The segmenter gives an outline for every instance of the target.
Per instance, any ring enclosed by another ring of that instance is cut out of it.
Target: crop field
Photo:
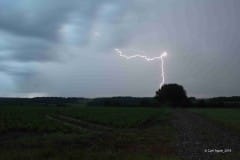
[[[49,121],[46,117],[47,114],[53,114],[57,109],[52,107],[50,108],[43,107],[37,106],[27,106],[25,107],[11,106],[0,107],[0,133],[6,132],[17,131],[22,131],[43,132],[54,132],[59,130],[63,131],[68,129],[67,128],[53,121]]]
[[[136,107],[102,107],[98,106],[92,107],[81,105],[67,105],[63,107],[52,105],[31,104],[18,106],[17,105],[5,106],[0,106],[0,159],[9,160],[15,159],[20,160],[30,159],[39,160],[53,159],[60,160],[70,159],[97,160],[114,159],[118,160],[123,159],[136,160],[141,159],[146,160],[150,159],[163,160],[172,160],[189,159],[194,156],[199,157],[204,156],[209,157],[203,151],[205,146],[222,146],[226,145],[235,152],[223,154],[211,154],[210,159],[221,159],[225,160],[234,159],[240,156],[236,143],[239,139],[240,114],[239,109],[175,109],[166,107],[158,108]],[[230,134],[228,129],[233,129],[235,135]]]
[[[60,114],[73,117],[73,118],[77,118],[95,123],[97,123],[110,126],[117,128],[125,128],[136,127],[141,125],[145,123],[145,122],[162,120],[168,117],[166,117],[169,112],[169,110],[165,108],[160,109],[148,108],[142,108],[138,107],[136,108],[124,107],[122,108],[116,107],[71,107],[66,110],[66,109],[59,110],[59,114]]]
[[[0,159],[8,160],[13,159],[32,159],[36,160],[41,159],[89,159],[93,160],[98,159],[144,159],[177,160],[173,144],[174,138],[174,130],[169,123],[169,109],[165,108],[160,109],[154,108],[137,108],[98,107],[71,106],[65,107],[49,107],[37,105],[35,106],[4,106],[0,107]]]

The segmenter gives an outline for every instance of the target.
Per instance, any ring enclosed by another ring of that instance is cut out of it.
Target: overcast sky
[[[52,0],[0,0],[0,96],[19,96],[23,97],[46,96],[63,96],[92,97],[115,96],[153,96],[161,81],[161,61],[147,62],[142,59],[135,59],[127,60],[117,55],[113,48],[123,49],[127,55],[137,54],[130,51],[132,49],[143,50],[148,57],[158,56],[164,51],[168,51],[168,56],[165,60],[166,83],[177,83],[183,85],[190,96],[204,97],[240,95],[240,15],[240,0],[234,0],[70,0],[66,1]]]

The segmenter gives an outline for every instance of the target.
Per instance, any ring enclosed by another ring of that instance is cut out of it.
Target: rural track
[[[172,124],[175,128],[177,132],[177,139],[176,148],[178,156],[184,160],[223,160],[227,157],[231,157],[231,160],[240,160],[239,154],[240,150],[240,137],[239,133],[234,133],[226,128],[215,123],[195,113],[190,112],[185,109],[175,109],[172,111],[173,115]],[[231,149],[231,152],[221,153],[221,149]]]
[[[101,133],[102,132],[112,132],[113,130],[113,128],[106,126],[93,123],[70,117],[62,115],[47,115],[46,118],[52,120],[62,123],[63,125],[72,127],[78,129],[82,131],[88,131]]]
[[[87,121],[76,118],[71,117],[59,114],[55,114],[57,115],[46,115],[46,118],[52,120],[56,121],[63,124],[64,125],[68,126],[84,131],[101,132],[135,132],[140,130],[149,128],[150,127],[155,125],[155,123],[151,122],[154,120],[150,119],[148,120],[139,126],[134,128],[120,128],[112,127],[105,125]]]

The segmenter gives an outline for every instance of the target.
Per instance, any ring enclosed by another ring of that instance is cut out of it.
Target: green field
[[[172,160],[176,159],[175,152],[173,145],[174,139],[174,130],[169,124],[168,120],[170,116],[169,109],[165,108],[160,109],[154,108],[137,108],[96,107],[72,106],[63,107],[43,106],[37,105],[35,106],[10,106],[0,107],[0,159],[8,160],[13,159],[21,160],[22,159],[32,159],[36,160],[41,159],[89,159],[93,160],[102,159],[153,159]],[[58,118],[58,115],[65,116],[83,121],[83,123],[74,123],[66,119]],[[110,131],[104,129],[106,126],[112,129]]]
[[[191,109],[191,111],[198,113],[208,118],[217,122],[218,123],[234,130],[236,130],[240,132],[240,109],[235,109],[217,108],[208,108],[206,109]]]
[[[159,160],[178,160],[176,144],[177,140],[177,133],[171,122],[174,117],[174,112],[184,114],[189,109],[173,109],[165,107],[160,108],[134,107],[100,107],[98,106],[92,107],[81,105],[74,105],[68,104],[60,107],[55,105],[25,104],[20,106],[12,105],[0,107],[0,159],[9,160],[24,160],[29,159],[40,160],[44,160],[48,159],[55,160],[77,159],[90,160],[114,159],[119,160],[123,159],[130,160],[150,160],[154,159]],[[191,109],[189,110],[200,115],[210,121],[212,121],[220,126],[230,128],[240,133],[239,125],[240,121],[239,117],[240,113],[240,109]],[[196,135],[201,130],[206,130],[199,125]],[[186,125],[190,124],[191,120],[191,116],[189,116]],[[229,156],[237,157],[234,154]]]
[[[58,113],[64,115],[70,116],[76,118],[100,124],[102,124],[118,128],[127,128],[136,127],[142,124],[147,121],[152,120],[156,121],[165,119],[167,115],[169,112],[169,110],[165,108],[160,109],[148,108],[144,108],[136,107],[138,108],[130,107],[121,107],[123,108],[117,107],[70,107],[66,109],[62,109],[58,110]]]
[[[47,114],[51,114],[55,113],[58,109],[56,107],[52,107],[46,108],[48,107],[34,106],[26,106],[22,107],[16,106],[5,106],[0,108],[0,133],[7,132],[21,131],[42,132],[49,132],[62,131],[66,131],[69,129],[64,126],[53,121],[49,121],[46,117]]]

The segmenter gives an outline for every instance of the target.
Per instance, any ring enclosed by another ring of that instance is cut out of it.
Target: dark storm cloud
[[[52,52],[51,49],[52,46],[51,43],[45,43],[47,42],[40,43],[30,42],[27,44],[23,44],[14,49],[12,49],[12,54],[10,58],[14,59],[18,61],[24,61],[28,62],[31,61],[42,62],[55,61],[59,61],[61,56],[60,54]]]
[[[8,1],[4,0],[0,2],[0,16],[1,20],[0,23],[0,28],[7,31],[24,36],[32,36],[40,38],[55,39],[56,37],[56,32],[59,26],[59,24],[63,23],[66,19],[68,14],[71,10],[75,4],[69,3],[59,2],[55,0],[51,1],[42,1],[38,2],[30,1]]]
[[[56,53],[50,53],[49,51],[53,45],[55,44],[50,41],[45,40],[37,38],[29,37],[28,38],[11,35],[5,32],[0,32],[2,36],[4,39],[2,42],[6,43],[1,45],[0,46],[0,55],[1,59],[0,61],[10,60],[17,61],[34,61],[38,62],[49,61],[54,61],[58,59],[59,57],[60,56]]]
[[[25,0],[23,1],[10,1],[5,0],[0,2],[0,32],[5,40],[5,36],[10,40],[7,48],[1,48],[1,43],[0,46],[1,51],[11,53],[11,57],[21,61],[50,61],[55,59],[53,58],[59,59],[57,53],[49,53],[49,51],[57,45],[61,45],[72,44],[80,46],[84,45],[88,45],[91,36],[90,33],[95,24],[97,13],[101,17],[103,21],[113,21],[115,12],[113,8],[111,12],[111,5],[105,7],[101,7],[105,0],[82,1],[72,0],[66,2],[54,0],[50,1],[44,1],[38,2]],[[110,11],[113,15],[107,15],[106,9]]]
[[[1,17],[0,25],[0,29],[23,36],[30,36],[47,39],[54,40],[58,40],[58,32],[62,25],[68,21],[74,15],[82,20],[86,23],[94,21],[95,15],[100,3],[101,4],[106,0],[99,0],[81,1],[75,0],[63,1],[53,0],[49,1],[47,0],[37,1],[39,2],[29,0],[17,1],[18,0],[10,1],[4,0],[0,2],[0,19]],[[87,28],[90,26],[84,26]]]
[[[0,72],[4,72],[15,75],[19,74],[19,75],[27,73],[25,70],[19,70],[18,68],[7,65],[1,64],[0,67]]]

